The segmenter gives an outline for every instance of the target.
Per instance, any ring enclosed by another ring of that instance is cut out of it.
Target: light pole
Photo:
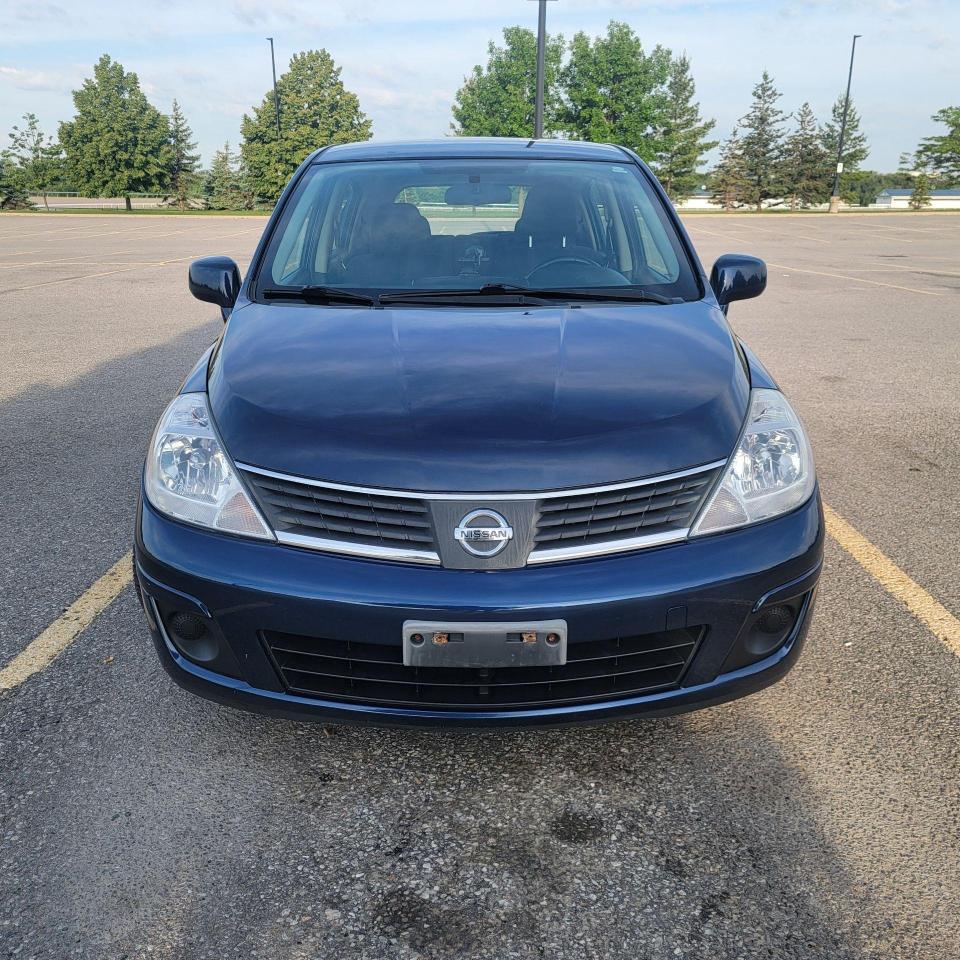
[[[830,203],[830,213],[839,213],[840,199],[839,190],[840,178],[843,168],[842,160],[845,131],[850,99],[850,93],[855,52],[856,42],[863,35],[853,35],[846,92],[840,127],[836,166]]]
[[[274,41],[272,37],[268,37],[267,40],[269,41],[271,50],[271,58],[273,82],[273,88],[275,108],[276,123],[278,143],[279,144],[281,137],[280,114],[280,108],[277,87],[274,48]]]
[[[536,91],[534,136],[535,140],[543,137],[544,104],[545,92],[545,55],[546,33],[546,4],[549,0],[537,0],[539,5],[538,18],[536,77]]]

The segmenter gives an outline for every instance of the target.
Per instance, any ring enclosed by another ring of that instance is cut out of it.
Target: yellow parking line
[[[894,598],[945,644],[951,652],[960,658],[960,621],[865,537],[828,505],[823,504],[827,533]],[[127,552],[59,617],[39,635],[5,667],[0,670],[0,690],[12,689],[45,668],[77,638],[117,597],[132,580],[131,552]]]
[[[59,617],[20,652],[7,666],[0,670],[0,690],[12,689],[49,665],[107,607],[132,580],[132,555],[128,552],[92,585]]]
[[[0,293],[10,293],[28,290],[50,285],[57,285],[70,282],[105,277],[132,270],[139,269],[139,264],[134,266],[127,267],[114,270],[91,274],[71,276],[32,284],[9,288],[0,291]]]
[[[124,260],[90,260],[91,255],[87,257],[68,258],[53,260],[30,261],[8,264],[0,263],[0,270],[37,265],[50,265],[55,264],[74,267],[81,266],[123,266],[127,265],[136,266],[151,266],[157,264],[161,261],[149,260],[138,261]]]
[[[142,264],[136,263],[131,266],[125,266],[114,270],[97,273],[65,277],[22,286],[8,288],[0,291],[0,293],[9,293],[23,291],[45,286],[105,277],[142,268]],[[193,255],[189,256],[149,262],[148,267],[159,267],[188,260],[197,259]],[[87,264],[74,264],[74,266],[81,266]]]
[[[888,593],[902,604],[956,655],[960,658],[960,621],[883,553],[830,507],[824,504],[824,511],[827,531],[839,545],[857,561]]]
[[[793,272],[849,280],[854,282],[890,288],[931,296],[939,297],[944,295],[939,292],[881,282],[853,276],[800,268],[768,261],[768,265]]]

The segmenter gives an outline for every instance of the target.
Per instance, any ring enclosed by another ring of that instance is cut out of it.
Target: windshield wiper
[[[269,299],[294,299],[317,303],[339,303],[372,306],[377,302],[374,297],[324,285],[308,285],[297,287],[268,288],[262,291],[262,296]]]
[[[448,300],[479,299],[491,297],[516,297],[520,302],[541,303],[560,300],[569,301],[589,301],[650,302],[664,304],[680,303],[677,299],[634,288],[593,288],[589,289],[533,288],[507,283],[490,283],[477,288],[438,290],[412,290],[408,292],[381,294],[378,301],[383,304],[419,302],[435,300]]]
[[[547,288],[537,289],[517,287],[508,289],[541,299],[640,302],[649,302],[661,304],[670,304],[682,302],[679,298],[674,298],[633,287],[617,286],[606,288]]]
[[[493,298],[508,298],[510,303],[519,303],[531,302],[527,288],[510,284],[497,284],[487,284],[481,287],[440,289],[416,289],[381,294],[378,299],[381,304],[400,303],[414,303],[427,302],[435,300],[452,301]]]

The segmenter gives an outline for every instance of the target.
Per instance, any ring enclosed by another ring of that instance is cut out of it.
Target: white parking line
[[[930,296],[939,297],[945,295],[939,292],[904,286],[852,276],[795,267],[778,263],[768,262],[769,266],[797,273],[814,275],[846,280],[864,284],[889,288]]]

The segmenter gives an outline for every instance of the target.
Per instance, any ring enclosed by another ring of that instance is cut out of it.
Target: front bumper
[[[818,492],[804,506],[786,516],[748,528],[630,554],[496,572],[455,570],[355,559],[218,534],[170,520],[142,501],[138,513],[135,548],[136,579],[157,651],[165,668],[182,687],[223,703],[283,717],[396,725],[422,724],[471,727],[526,724],[544,726],[638,715],[667,715],[720,703],[766,687],[786,674],[799,655],[813,609],[823,550],[822,512]],[[508,708],[440,709],[390,705],[293,693],[264,639],[275,632],[399,648],[404,620],[457,621],[556,620],[567,620],[570,646],[694,625],[705,628],[678,681],[666,689],[625,697],[612,694],[602,700]],[[173,643],[162,619],[172,610],[207,617],[224,652],[215,671],[188,658]],[[759,658],[745,650],[746,633],[762,612],[785,602],[793,603],[798,615],[779,646]]]

